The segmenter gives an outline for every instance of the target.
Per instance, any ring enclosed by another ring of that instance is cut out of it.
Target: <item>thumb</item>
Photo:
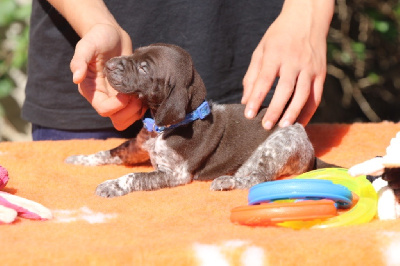
[[[71,71],[73,74],[73,81],[76,85],[77,84],[81,83],[85,78],[87,74],[88,65],[92,60],[95,56],[96,52],[95,46],[84,39],[81,39],[77,44],[76,46],[74,55],[70,63],[70,67]]]

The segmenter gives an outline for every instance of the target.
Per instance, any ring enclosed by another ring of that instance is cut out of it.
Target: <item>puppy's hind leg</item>
[[[299,174],[313,168],[315,158],[313,147],[303,127],[299,123],[295,125],[283,128],[279,128],[268,137],[255,151],[252,155],[238,170],[233,176],[223,176],[219,177],[212,182],[211,190],[221,190],[244,189],[262,182],[274,180],[279,177],[284,175]]]

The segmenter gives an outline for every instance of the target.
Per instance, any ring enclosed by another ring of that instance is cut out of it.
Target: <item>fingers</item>
[[[95,56],[96,51],[94,46],[90,43],[83,39],[78,42],[76,46],[74,55],[70,63],[70,67],[71,71],[73,74],[73,81],[76,85],[77,84],[81,83],[85,78],[87,74],[88,66],[89,63]]]
[[[269,105],[266,113],[262,121],[262,125],[266,130],[270,130],[277,122],[280,127],[285,127],[291,125],[296,122],[306,125],[316,111],[321,99],[325,74],[323,73],[316,77],[313,71],[307,68],[302,69],[289,66],[282,66],[278,71],[276,66],[264,64],[255,81],[251,80],[256,76],[252,73],[253,70],[249,68],[247,75],[247,80],[243,82],[249,84],[254,83],[253,88],[248,90],[247,95],[244,95],[242,102],[246,103],[245,116],[252,119],[258,111],[276,76],[280,76],[274,95]],[[253,64],[258,66],[258,63]]]
[[[110,96],[110,94],[106,92],[102,92],[94,89],[90,90],[82,90],[81,87],[82,84],[94,80],[89,80],[85,79],[85,81],[79,85],[79,89],[82,95],[86,98],[100,116],[107,117],[111,119],[114,126],[117,130],[123,130],[127,128],[136,121],[141,118],[142,118],[147,108],[143,105],[141,101],[135,97],[124,94],[119,93],[115,95]],[[89,86],[90,88],[94,88],[94,86]],[[87,86],[89,84],[84,84]]]
[[[127,128],[135,122],[143,117],[147,109],[138,98],[134,97],[131,97],[129,102],[126,107],[117,112],[110,116],[110,120],[111,119],[113,124],[116,129],[121,131]]]
[[[323,90],[324,83],[325,79],[325,74],[315,78],[314,82],[312,84],[310,94],[306,103],[304,107],[301,111],[297,119],[297,121],[305,126],[309,122],[316,111],[321,101]]]
[[[275,123],[279,121],[278,125],[281,127],[285,127],[294,124],[295,122],[299,122],[305,126],[310,120],[317,109],[321,100],[323,89],[324,77],[319,77],[315,78],[304,70],[299,75],[295,84],[295,88],[286,90],[286,94],[279,83],[274,96],[263,119],[263,127],[268,130],[272,128]],[[287,104],[286,110],[284,112],[283,107]],[[278,115],[283,114],[280,120]],[[286,97],[291,97],[290,100]]]
[[[268,130],[272,128],[276,123],[281,116],[282,112],[292,96],[295,89],[297,79],[298,75],[298,70],[294,68],[283,68],[280,72],[280,78],[276,87],[274,95],[268,107],[266,114],[263,119],[262,123],[264,128]]]
[[[123,130],[127,128],[131,125],[136,121],[142,118],[147,109],[138,98],[124,94],[119,94],[110,97],[109,95],[96,92],[93,96],[89,96],[89,101],[97,112],[102,116],[110,118],[114,126],[118,130]]]
[[[259,69],[261,69],[262,63],[262,56],[263,52],[259,45],[253,53],[250,64],[246,73],[243,80],[243,89],[244,87],[243,96],[241,102],[243,104],[247,104],[248,101],[252,91],[259,72]]]
[[[250,65],[244,81],[245,85],[244,84],[245,92],[242,101],[243,104],[246,104],[245,112],[244,114],[246,118],[251,119],[255,117],[264,100],[272,85],[277,75],[278,67],[274,60],[268,61],[263,61],[259,59],[260,55],[255,53],[253,56],[252,62]]]
[[[292,98],[286,109],[279,123],[279,127],[285,127],[290,125],[294,123],[306,103],[308,98],[310,94],[310,89],[312,76],[305,71],[302,71],[297,77],[297,81],[291,85],[292,93],[289,97],[291,96]],[[275,124],[279,118],[276,117],[276,114],[271,113],[273,118],[272,123]],[[285,102],[280,103],[280,108],[285,107]],[[280,109],[279,115],[283,113],[283,109]],[[290,101],[287,98],[286,103]]]
[[[130,96],[126,95],[114,94],[110,94],[108,89],[105,88],[104,81],[100,81],[95,79],[91,79],[85,78],[78,86],[79,91],[99,114],[104,117],[110,116],[127,106],[130,100]],[[100,85],[96,83],[104,83]]]
[[[250,65],[243,81],[244,91],[242,100],[242,104],[246,104],[245,113],[245,117],[250,119],[255,117],[263,101],[270,90],[276,77],[280,77],[272,99],[262,122],[263,127],[268,130],[272,128],[277,122],[280,127],[289,126],[297,121],[305,125],[309,122],[312,116],[315,112],[321,100],[321,96],[323,91],[323,85],[326,73],[324,54],[320,53],[315,54],[312,49],[299,50],[298,48],[281,51],[277,54],[270,53],[271,48],[264,43],[264,48],[257,47],[252,57]],[[276,45],[273,50],[277,50]]]

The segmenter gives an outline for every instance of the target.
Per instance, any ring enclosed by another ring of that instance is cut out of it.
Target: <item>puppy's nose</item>
[[[105,67],[106,71],[111,71],[111,72],[116,70],[123,71],[124,71],[125,67],[127,63],[127,61],[125,58],[119,57],[115,57],[117,58],[113,58],[107,61]]]

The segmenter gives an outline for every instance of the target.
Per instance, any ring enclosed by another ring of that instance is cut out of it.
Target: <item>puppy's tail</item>
[[[316,170],[314,169],[329,168],[343,168],[339,166],[336,166],[338,165],[328,163],[318,158],[315,158],[314,164],[314,168],[312,169]]]

